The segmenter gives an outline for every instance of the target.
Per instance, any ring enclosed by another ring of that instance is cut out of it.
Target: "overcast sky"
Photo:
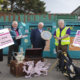
[[[40,0],[43,1],[47,4],[45,5],[46,7],[46,11],[51,11],[51,13],[70,13],[74,10],[79,6],[80,6],[80,0]]]

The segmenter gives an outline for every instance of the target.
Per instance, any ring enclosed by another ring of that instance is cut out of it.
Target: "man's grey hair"
[[[43,22],[39,22],[38,26],[40,24],[42,24],[44,27],[44,23]]]
[[[17,23],[18,26],[18,22],[17,21],[13,21],[12,24]]]
[[[58,23],[61,21],[64,23],[66,22],[62,19],[61,19],[57,21],[59,22]]]

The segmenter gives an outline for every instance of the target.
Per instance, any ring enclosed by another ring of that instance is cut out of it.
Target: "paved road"
[[[57,59],[44,59],[47,60],[47,62],[50,62],[51,64],[49,69],[50,72],[48,73],[48,76],[40,76],[40,77],[36,77],[36,78],[33,77],[33,78],[29,78],[29,80],[70,80],[62,74],[61,72],[58,71],[56,71],[56,69],[55,69],[55,65],[54,65],[57,60]],[[19,77],[19,78],[17,78],[11,74],[10,74],[10,67],[7,66],[7,56],[4,56],[4,61],[3,62],[0,62],[0,71],[3,72],[0,74],[0,80],[25,80],[25,77],[23,76],[23,77]],[[80,67],[80,60],[73,60],[75,64]],[[52,67],[53,67],[53,68]],[[52,68],[52,69],[51,68]]]

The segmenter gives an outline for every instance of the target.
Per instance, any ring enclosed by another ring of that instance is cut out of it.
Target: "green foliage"
[[[0,4],[4,3],[3,2],[3,0],[0,0]]]
[[[27,14],[31,13],[32,14],[42,14],[47,13],[45,10],[45,3],[43,1],[37,0],[7,0],[3,1],[3,4],[2,11],[6,12],[15,13],[22,13],[25,14],[23,13]],[[10,7],[11,5],[11,10],[8,9],[8,5]]]
[[[32,12],[31,13],[39,14],[38,13],[42,14],[40,13],[46,13],[45,10],[45,6],[44,8],[45,3],[43,1],[37,0],[29,0],[24,4],[26,5],[25,8],[26,12],[28,13]]]
[[[2,10],[4,12],[8,12],[8,10],[9,2],[5,1],[3,1],[2,5],[3,3]]]

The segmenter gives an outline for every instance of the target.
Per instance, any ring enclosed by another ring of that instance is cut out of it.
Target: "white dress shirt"
[[[39,33],[42,33],[42,29],[39,29],[39,28],[37,29],[41,32]]]

